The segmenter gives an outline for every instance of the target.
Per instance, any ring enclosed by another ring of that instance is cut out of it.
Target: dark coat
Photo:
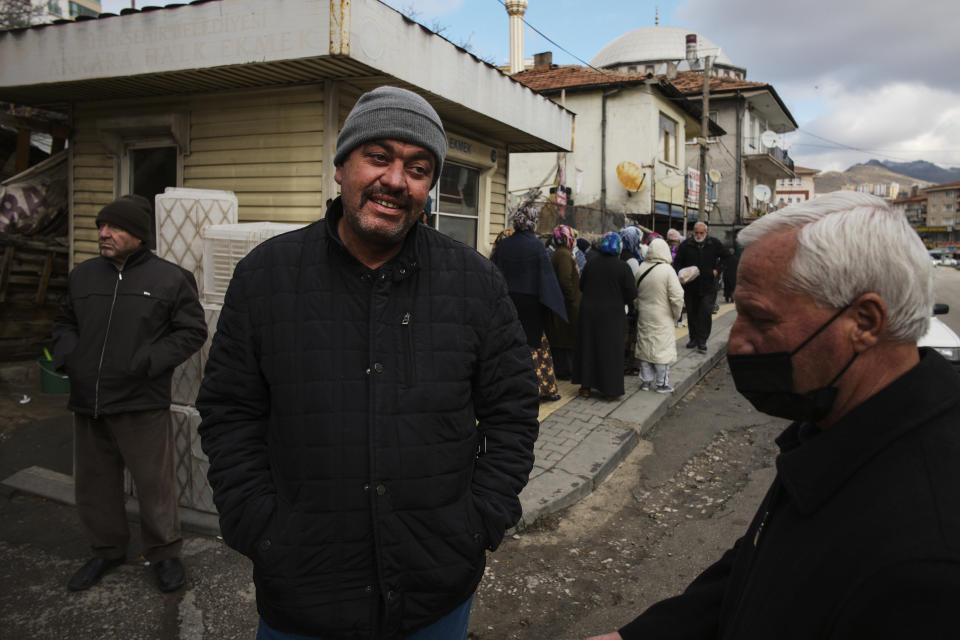
[[[225,542],[253,560],[258,609],[265,621],[277,630],[332,639],[371,638],[381,622],[385,638],[398,638],[433,622],[464,602],[478,585],[484,569],[484,549],[496,547],[521,514],[518,495],[528,479],[537,432],[538,392],[530,355],[503,280],[495,266],[472,249],[420,224],[411,229],[399,254],[373,272],[350,256],[335,232],[343,211],[338,197],[322,221],[264,242],[239,263],[226,295],[197,404],[202,417],[200,432]]]
[[[702,573],[682,595],[658,603],[620,631],[625,640],[678,638],[748,640],[756,639],[957,638],[956,606],[960,601],[960,380],[949,364],[933,351],[921,350],[921,363],[824,431],[794,423],[778,439],[777,477],[746,534],[721,560]]]
[[[581,298],[572,381],[585,387],[596,389],[605,395],[618,396],[624,394],[624,346],[626,334],[626,315],[624,305],[632,305],[637,292],[631,268],[617,256],[612,256],[596,251],[596,256],[587,262],[580,277]]]
[[[569,322],[565,321],[557,314],[552,314],[548,332],[548,337],[551,347],[559,349],[573,349],[576,341],[576,330],[581,298],[581,292],[579,286],[580,277],[576,260],[569,249],[564,247],[556,249],[551,258],[551,262],[565,303],[566,315]]]
[[[168,408],[170,404],[172,375],[175,368],[200,349],[206,339],[207,329],[195,279],[190,272],[141,248],[127,258],[122,270],[112,261],[103,257],[92,258],[80,264],[70,273],[68,289],[53,327],[55,366],[69,374],[71,386],[68,407],[77,413],[94,416]]]
[[[723,271],[726,255],[723,244],[717,239],[707,235],[703,243],[697,243],[692,237],[686,239],[678,245],[677,253],[674,263],[675,270],[679,272],[683,268],[691,266],[697,266],[700,272],[698,277],[684,285],[685,293],[704,295],[715,293],[717,279],[712,271],[716,270],[718,275]]]
[[[532,231],[518,231],[502,240],[491,258],[503,274],[510,292],[515,293],[537,296],[541,304],[555,313],[567,319],[563,296],[547,254],[547,250]]]

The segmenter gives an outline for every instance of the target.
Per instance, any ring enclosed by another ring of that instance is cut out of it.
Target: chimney
[[[514,74],[524,70],[523,17],[528,5],[527,0],[506,0],[504,4],[509,17],[509,30],[510,52],[509,60],[510,66],[510,74]]]
[[[551,51],[534,54],[534,67],[539,69],[540,68],[549,68],[552,64],[552,52]]]

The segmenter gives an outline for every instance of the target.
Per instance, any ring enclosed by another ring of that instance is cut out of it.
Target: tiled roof
[[[765,83],[748,81],[734,78],[711,76],[710,81],[710,94],[749,89],[767,88],[770,86]],[[681,72],[672,80],[667,80],[682,93],[699,95],[702,91],[703,85],[703,75],[699,72]]]
[[[926,192],[938,190],[955,188],[960,187],[960,181],[955,181],[955,182],[933,185],[924,189]]]
[[[820,170],[803,167],[795,165],[794,168],[794,173],[797,174],[812,175],[820,173]]]
[[[606,70],[602,71],[589,67],[577,65],[551,65],[547,67],[534,68],[513,74],[511,77],[535,91],[542,92],[572,88],[584,88],[614,84],[639,83],[653,77],[652,74],[622,72]]]

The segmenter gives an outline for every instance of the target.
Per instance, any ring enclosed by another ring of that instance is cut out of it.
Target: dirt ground
[[[20,425],[35,421],[64,415],[68,413],[66,409],[67,394],[50,394],[42,392],[40,365],[33,361],[0,363],[0,439],[6,437],[10,430]]]
[[[470,637],[475,640],[583,638],[617,629],[656,601],[679,592],[743,533],[771,478],[776,448],[772,440],[786,424],[756,413],[733,389],[725,364],[715,369],[663,419],[595,493],[573,507],[539,522],[534,528],[511,536],[491,557],[473,609]]]

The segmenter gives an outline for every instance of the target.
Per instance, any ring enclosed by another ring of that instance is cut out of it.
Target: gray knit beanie
[[[369,141],[383,139],[394,139],[418,145],[432,152],[436,159],[436,165],[431,186],[437,183],[445,157],[447,142],[442,123],[436,112],[426,100],[417,94],[407,90],[390,86],[382,86],[361,96],[347,117],[338,139],[334,164],[339,167],[357,146]]]

